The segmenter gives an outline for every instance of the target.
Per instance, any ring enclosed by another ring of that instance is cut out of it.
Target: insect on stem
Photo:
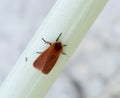
[[[44,51],[42,53],[41,52],[37,52],[37,53],[41,53],[33,63],[33,66],[37,69],[41,71],[42,73],[47,74],[51,71],[54,66],[59,58],[60,54],[66,55],[63,51],[63,47],[67,46],[65,43],[63,46],[62,42],[58,41],[62,33],[60,33],[56,40],[56,42],[51,43],[47,41],[42,38],[42,40],[46,43],[51,45]]]

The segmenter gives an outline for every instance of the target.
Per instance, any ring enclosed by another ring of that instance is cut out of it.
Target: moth
[[[62,34],[61,32],[54,43],[53,43],[46,41],[43,37],[42,39],[44,42],[50,45],[45,51],[40,54],[42,55],[39,55],[37,59],[34,61],[33,66],[37,69],[41,71],[42,73],[47,74],[50,72],[56,63],[60,55],[60,54],[64,54],[65,56],[65,53],[63,51],[63,47],[67,46],[65,45],[67,44],[63,45],[62,42],[59,41],[59,39]]]

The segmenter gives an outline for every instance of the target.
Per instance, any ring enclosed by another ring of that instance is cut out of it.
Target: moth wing
[[[49,52],[49,48],[47,49],[43,52],[42,52],[40,56],[38,56],[38,58],[34,61],[33,66],[39,70],[42,71],[43,68],[45,64],[46,60],[47,57],[48,59]]]
[[[42,71],[44,74],[48,74],[52,69],[57,61],[60,55],[60,53],[57,54],[51,53],[47,59],[42,70]]]

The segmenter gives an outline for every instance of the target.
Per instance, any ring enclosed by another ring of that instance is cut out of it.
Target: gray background
[[[120,0],[109,0],[108,4],[106,6],[95,22],[92,27],[86,35],[74,55],[68,63],[58,79],[56,81],[52,87],[46,98],[120,98],[120,84],[119,86],[120,80]],[[49,11],[54,4],[56,0],[0,0],[0,83],[2,83],[5,78],[12,68],[23,51],[39,27],[41,23],[46,16]]]

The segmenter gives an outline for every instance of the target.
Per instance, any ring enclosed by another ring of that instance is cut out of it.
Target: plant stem
[[[58,0],[46,18],[33,38],[19,59],[14,67],[5,80],[1,86],[0,91],[0,98],[44,98],[44,97],[62,70],[63,70],[64,66],[72,55],[78,46],[83,37],[89,29],[95,20],[96,18],[104,7],[108,0]],[[43,38],[50,42],[54,42],[58,36],[62,31],[62,34],[60,38],[60,40],[63,44],[67,44],[66,48],[65,46],[64,48],[64,52],[68,55],[66,56],[65,56],[61,54],[55,66],[51,72],[47,75],[42,74],[42,73],[33,67],[33,63],[34,61],[38,56],[39,55],[35,53],[38,51],[44,51],[48,46],[40,39]],[[27,57],[27,62],[25,61],[25,57]]]

